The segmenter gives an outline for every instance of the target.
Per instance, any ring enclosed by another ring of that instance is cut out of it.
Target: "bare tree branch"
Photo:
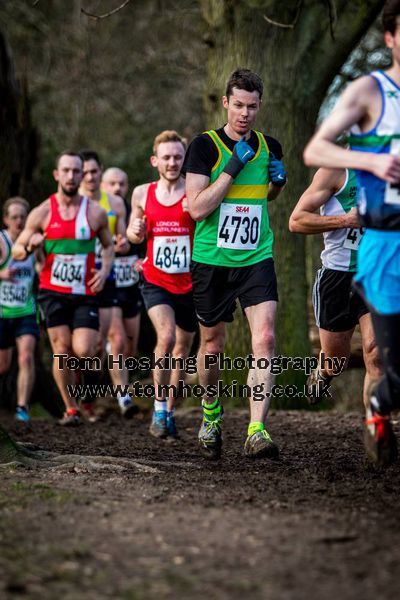
[[[333,40],[335,39],[334,32],[336,27],[337,21],[337,10],[335,2],[335,0],[327,0],[329,10],[330,28],[331,36]]]
[[[106,18],[118,12],[126,6],[130,1],[131,0],[125,0],[120,6],[114,9],[109,12],[102,15],[98,15],[91,13],[87,11],[83,8],[81,8],[81,12],[87,16],[93,19],[97,20]]]
[[[289,28],[293,29],[296,25],[298,21],[304,1],[305,0],[299,0],[297,6],[296,10],[296,14],[293,22],[288,24],[278,22],[271,19],[265,15],[263,15],[265,20],[269,23],[275,26],[283,28]]]

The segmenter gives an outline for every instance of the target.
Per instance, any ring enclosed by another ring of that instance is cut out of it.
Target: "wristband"
[[[223,170],[223,172],[224,172],[231,176],[232,178],[236,178],[245,165],[244,164],[237,156],[233,155],[232,156],[225,166]]]

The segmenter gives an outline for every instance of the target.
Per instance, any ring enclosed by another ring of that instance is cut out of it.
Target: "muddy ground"
[[[125,422],[113,414],[104,422],[65,430],[49,420],[35,420],[29,425],[13,423],[11,416],[0,414],[0,420],[16,439],[64,454],[72,453],[91,456],[122,457],[130,461],[69,463],[46,469],[9,468],[0,470],[0,598],[13,598],[80,600],[111,598],[126,600],[200,599],[341,600],[395,599],[399,594],[400,554],[400,463],[382,472],[365,464],[362,444],[361,419],[359,414],[277,412],[270,417],[270,432],[281,447],[280,461],[260,460],[255,463],[241,456],[247,418],[245,411],[232,411],[225,415],[225,456],[216,464],[205,462],[198,454],[195,440],[201,412],[190,408],[178,416],[182,438],[179,443],[159,442],[149,437],[147,418]],[[400,423],[395,423],[396,436],[400,437]]]

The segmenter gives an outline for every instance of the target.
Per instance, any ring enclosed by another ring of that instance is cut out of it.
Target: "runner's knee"
[[[275,347],[275,336],[273,330],[269,329],[260,329],[259,331],[255,331],[252,336],[252,348],[254,356],[270,356],[273,354]]]
[[[169,353],[173,350],[175,343],[175,335],[174,331],[170,331],[167,330],[159,333],[157,337],[157,347],[158,353],[163,354]]]
[[[19,369],[28,368],[32,368],[34,363],[34,358],[32,352],[31,352],[27,350],[23,350],[18,353],[18,365]]]

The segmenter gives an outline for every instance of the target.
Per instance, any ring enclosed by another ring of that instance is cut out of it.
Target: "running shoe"
[[[315,405],[321,402],[323,398],[322,391],[332,380],[332,376],[324,376],[320,373],[319,368],[315,368],[311,373],[308,378],[306,383],[307,387],[306,395],[308,399],[309,405]]]
[[[167,414],[167,426],[168,436],[175,439],[178,438],[178,434],[177,430],[173,411],[168,411]]]
[[[204,457],[211,460],[216,460],[220,458],[222,446],[222,415],[214,420],[208,420],[203,415],[203,421],[198,436],[198,440],[201,452]]]
[[[162,411],[164,410],[158,411],[154,410],[153,412],[151,424],[149,430],[151,435],[157,438],[165,438],[168,436],[167,421],[167,411]]]
[[[264,457],[271,458],[279,458],[279,450],[277,445],[273,441],[268,432],[265,430],[255,432],[247,437],[244,447],[244,454],[249,457],[254,458],[260,458]]]
[[[98,415],[96,414],[95,407],[95,402],[82,402],[80,406],[81,411],[83,416],[88,422],[93,423],[97,422],[99,419]]]
[[[76,409],[68,409],[64,414],[62,418],[58,422],[60,425],[65,426],[71,427],[77,426],[82,424],[81,416],[80,415],[80,411]]]
[[[130,396],[122,399],[118,400],[118,402],[121,414],[125,419],[132,419],[134,415],[138,413],[138,406],[134,404]]]
[[[372,405],[377,405],[377,399],[373,396],[370,399],[370,405],[366,412],[365,426],[364,431],[364,443],[366,452],[371,462],[378,466],[383,467],[388,466],[396,461],[398,457],[398,451],[396,438],[394,434],[390,418],[390,415],[381,415],[375,411]]]
[[[15,415],[15,419],[18,421],[24,422],[28,422],[30,421],[30,417],[27,408],[24,406],[17,406]]]

